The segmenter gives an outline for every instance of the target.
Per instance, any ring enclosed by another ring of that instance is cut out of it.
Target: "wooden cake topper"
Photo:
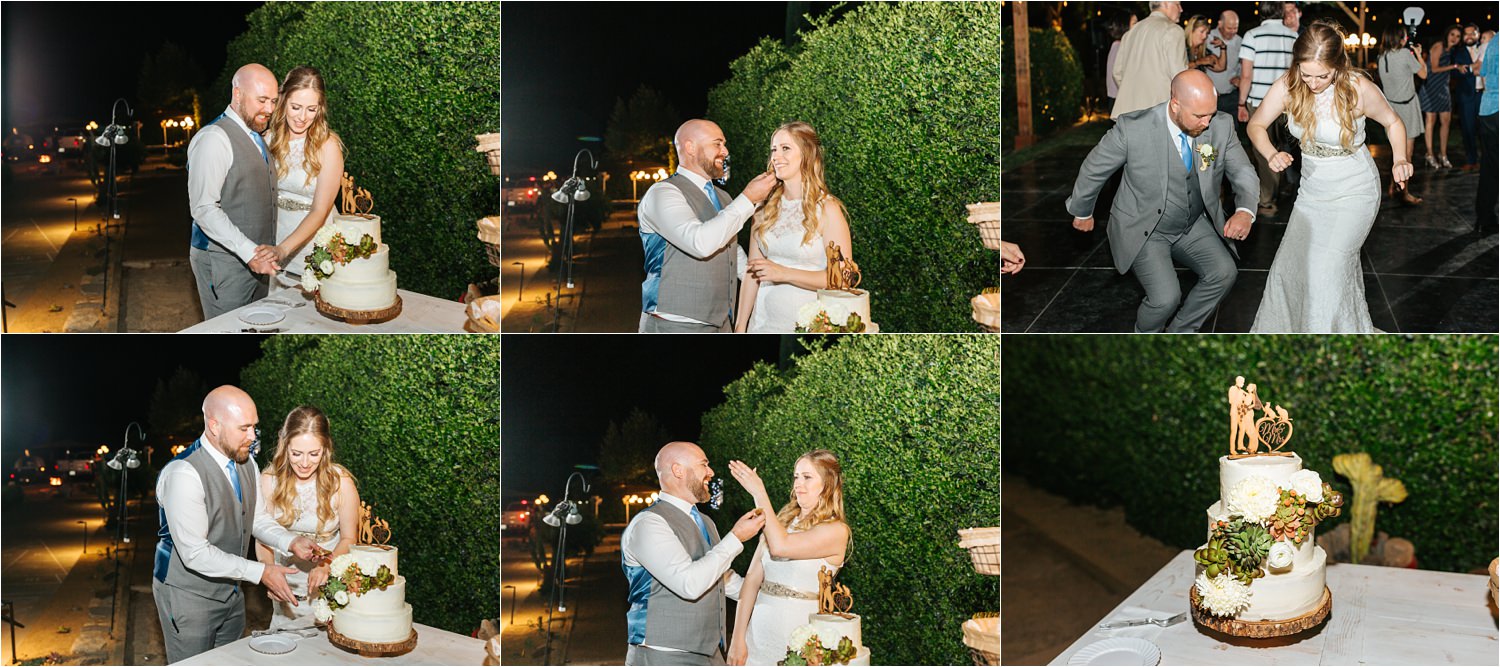
[[[373,516],[372,507],[367,503],[361,501],[360,515],[359,544],[385,546],[391,535],[391,531],[388,522]]]
[[[845,259],[839,246],[833,242],[829,242],[825,251],[827,259],[827,289],[853,292],[861,281],[862,277],[859,267],[853,260]]]
[[[1228,399],[1230,406],[1230,449],[1229,458],[1234,459],[1265,455],[1290,456],[1290,452],[1281,451],[1290,441],[1293,431],[1292,421],[1287,412],[1281,405],[1274,406],[1260,400],[1255,383],[1246,385],[1243,376],[1237,376],[1235,384],[1228,389]],[[1265,416],[1258,419],[1254,418],[1256,410],[1264,410]]]
[[[818,613],[839,616],[846,619],[855,617],[849,612],[852,607],[852,595],[846,586],[834,583],[835,572],[826,567],[820,567],[819,576]]]
[[[341,203],[340,210],[346,215],[353,215],[368,218],[374,217],[368,213],[373,207],[373,197],[365,188],[355,188],[353,178],[345,171],[341,180]]]

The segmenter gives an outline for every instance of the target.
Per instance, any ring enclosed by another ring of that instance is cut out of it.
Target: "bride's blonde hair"
[[[1312,138],[1317,124],[1315,113],[1315,95],[1301,77],[1300,65],[1305,62],[1315,62],[1330,70],[1332,79],[1329,85],[1334,87],[1333,111],[1340,125],[1340,142],[1343,149],[1352,151],[1356,120],[1359,114],[1359,96],[1355,77],[1369,77],[1364,71],[1352,66],[1343,47],[1344,32],[1338,23],[1326,19],[1319,19],[1308,26],[1294,44],[1292,51],[1292,63],[1284,76],[1288,90],[1286,112],[1299,127],[1304,128],[1304,136]]]
[[[799,169],[804,190],[801,205],[803,216],[804,236],[801,244],[808,244],[820,230],[819,212],[825,200],[842,210],[842,203],[829,193],[824,176],[824,157],[820,139],[812,126],[804,121],[793,121],[782,125],[772,134],[773,141],[776,133],[786,131],[800,150],[803,159]],[[778,181],[754,217],[751,236],[765,250],[762,240],[766,231],[775,224],[779,217],[784,184]],[[771,170],[771,162],[768,157],[767,168]]]
[[[304,148],[303,167],[306,174],[305,184],[311,184],[321,170],[320,150],[325,141],[333,140],[342,152],[343,146],[338,135],[331,131],[328,121],[328,108],[323,79],[316,68],[303,66],[295,68],[288,72],[282,84],[267,135],[267,146],[276,166],[276,175],[278,180],[286,176],[290,169],[287,159],[289,153],[290,133],[281,131],[287,124],[287,108],[291,94],[299,90],[313,90],[318,96],[318,111],[306,132]]]
[[[324,525],[336,516],[331,502],[341,488],[342,477],[347,476],[350,483],[354,484],[354,478],[348,470],[333,461],[334,451],[328,419],[317,407],[299,406],[288,414],[278,434],[277,448],[268,471],[276,481],[276,487],[270,499],[271,513],[282,526],[289,528],[299,517],[295,507],[297,478],[291,467],[289,450],[291,438],[309,433],[321,442],[324,453],[313,476],[317,501],[317,529],[320,533]]]

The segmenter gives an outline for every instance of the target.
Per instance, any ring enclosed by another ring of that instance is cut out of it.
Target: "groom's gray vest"
[[[247,238],[258,245],[269,245],[275,242],[276,199],[274,170],[256,145],[240,126],[227,116],[222,116],[209,126],[218,126],[228,138],[232,149],[232,161],[220,192],[219,205],[230,220]],[[229,252],[226,248],[204,234],[194,222],[192,247],[218,252]]]
[[[625,568],[630,587],[630,607],[627,616],[629,643],[685,650],[705,656],[712,656],[718,652],[725,635],[726,606],[723,577],[696,601],[681,598],[658,582],[639,566]],[[694,562],[704,556],[720,539],[714,522],[706,516],[702,517],[711,539],[706,545],[702,534],[691,516],[668,502],[657,502],[637,515],[653,513],[664,519]]]
[[[657,305],[660,312],[687,317],[716,326],[725,323],[729,320],[737,287],[736,253],[732,249],[735,242],[731,241],[710,257],[700,260],[668,243],[664,251]],[[706,194],[679,172],[654,187],[673,186],[680,190],[701,223],[710,220],[718,215]],[[714,186],[721,204],[726,205],[733,200],[726,191]]]
[[[1166,205],[1163,211],[1163,216],[1155,231],[1174,238],[1190,229],[1205,212],[1205,206],[1199,176],[1196,170],[1188,170],[1179,168],[1169,173],[1166,192]],[[1194,165],[1200,158],[1194,156]],[[1176,151],[1171,152],[1176,156]]]
[[[235,556],[244,557],[250,545],[256,506],[258,472],[253,459],[237,466],[244,502],[237,500],[235,492],[223,469],[218,466],[201,439],[188,451],[177,457],[196,470],[204,486],[205,509],[208,517],[207,542],[221,551]],[[215,601],[224,602],[232,595],[239,582],[235,579],[206,577],[187,568],[171,537],[165,513],[161,512],[154,572],[155,578],[165,584]]]

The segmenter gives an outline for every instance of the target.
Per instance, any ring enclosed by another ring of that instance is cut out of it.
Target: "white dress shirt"
[[[233,160],[233,149],[223,127],[215,123],[200,129],[190,142],[188,149],[188,191],[191,216],[205,234],[247,263],[253,258],[257,244],[248,239],[220,207],[221,190]],[[233,109],[226,108],[225,116],[251,138],[252,143],[256,143],[255,134]]]
[[[742,194],[723,207],[717,216],[702,223],[678,187],[667,186],[650,188],[638,206],[639,232],[659,234],[671,245],[697,259],[704,259],[714,254],[734,239],[754,213],[756,205]],[[699,191],[703,191],[709,179],[683,167],[676,172],[686,177]],[[707,324],[687,317],[655,310],[651,314],[672,321]],[[737,253],[737,266],[744,266],[738,259],[738,253],[743,253],[736,242]]]
[[[185,460],[173,460],[161,471],[156,490],[159,505],[166,516],[175,550],[182,556],[184,566],[205,577],[224,578],[259,583],[264,572],[264,564],[235,554],[226,553],[207,541],[208,519],[204,497],[204,486],[197,469]],[[254,538],[281,552],[286,552],[296,536],[276,522],[266,510],[266,499],[260,491],[257,473],[241,493],[256,493],[256,508],[252,531]],[[233,488],[235,482],[227,467],[230,459],[205,440],[202,445]],[[240,465],[254,465],[249,462]]]
[[[728,598],[738,601],[744,578],[730,570],[733,559],[743,551],[743,544],[732,531],[725,531],[717,544],[696,561],[692,559],[666,520],[655,513],[643,513],[628,525],[621,538],[622,557],[625,566],[643,566],[656,581],[678,596],[688,600],[697,600],[728,574],[724,590]],[[694,505],[690,501],[662,492],[658,502],[664,501],[690,515]],[[655,650],[678,651],[683,649],[648,645]]]

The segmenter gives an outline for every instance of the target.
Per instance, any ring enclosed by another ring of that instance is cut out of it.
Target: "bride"
[[[849,227],[841,201],[829,193],[824,177],[824,161],[820,138],[810,124],[796,120],[781,126],[773,133],[769,164],[779,181],[753,219],[746,280],[742,280],[738,304],[754,304],[736,313],[735,332],[794,332],[799,308],[816,299],[816,290],[827,288],[827,243],[837,243],[845,258],[853,259]]]
[[[280,429],[276,451],[270,465],[260,476],[262,495],[267,501],[269,514],[286,529],[313,540],[332,557],[348,553],[359,534],[360,498],[353,478],[347,469],[333,461],[333,445],[327,418],[318,408],[300,405],[289,413]],[[264,563],[293,567],[299,571],[286,576],[287,582],[302,603],[295,605],[273,601],[273,613],[269,628],[311,626],[312,606],[306,603],[308,593],[326,583],[330,575],[328,563],[316,564],[256,543],[257,559]]]
[[[1351,66],[1343,46],[1343,36],[1337,26],[1316,21],[1294,42],[1290,70],[1274,83],[1246,129],[1256,150],[1266,157],[1272,171],[1282,172],[1294,159],[1274,147],[1266,130],[1278,114],[1287,113],[1289,131],[1301,141],[1304,163],[1295,208],[1270,269],[1265,290],[1251,331],[1259,333],[1348,333],[1375,332],[1366,300],[1360,258],[1361,248],[1375,220],[1381,202],[1380,175],[1365,142],[1365,118],[1382,123],[1388,136],[1406,137],[1405,126],[1367,74]],[[1405,142],[1393,141],[1393,180],[1403,187],[1413,172]]]
[[[728,664],[773,665],[785,658],[791,631],[807,623],[809,615],[816,612],[820,570],[825,566],[835,572],[844,564],[852,536],[844,515],[841,465],[835,455],[826,449],[809,451],[796,461],[790,500],[777,513],[756,470],[736,460],[729,463],[730,474],[752,495],[757,507],[764,511],[766,520],[761,539],[743,581],[728,656]]]
[[[319,229],[331,218],[344,167],[343,147],[340,138],[329,129],[323,79],[317,68],[298,67],[289,71],[282,84],[266,140],[277,178],[276,256],[278,264],[286,274],[271,282],[273,291],[297,284],[305,270],[305,257],[311,250],[310,241]],[[326,172],[329,178],[318,178]]]

